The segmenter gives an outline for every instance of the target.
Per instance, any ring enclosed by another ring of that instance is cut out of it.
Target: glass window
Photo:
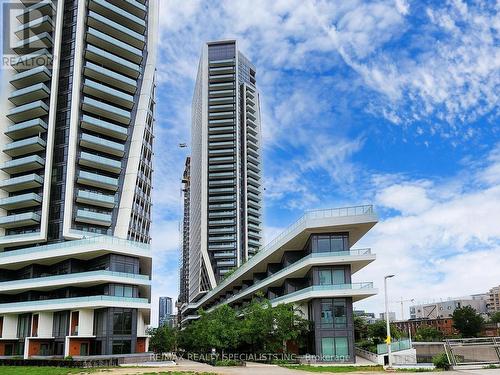
[[[115,291],[114,295],[116,296],[120,296],[120,297],[124,295],[124,289],[123,285],[115,285]]]
[[[125,286],[124,289],[124,297],[133,297],[133,290],[132,286]]]
[[[344,239],[347,238],[344,236],[332,236],[331,241],[331,251],[334,252],[346,251],[347,249],[347,247],[345,245]]]
[[[324,328],[333,326],[333,313],[332,302],[328,300],[323,300],[321,303],[321,324]]]
[[[325,337],[321,339],[322,351],[322,355],[326,357],[333,357],[334,355],[334,338],[332,337]]]
[[[113,315],[113,334],[131,334],[132,326],[132,313],[133,312],[129,311],[120,312],[114,312]]]
[[[319,273],[319,284],[322,285],[331,285],[332,283],[332,273],[330,269],[326,269],[328,270],[320,270]]]
[[[329,252],[330,250],[330,237],[328,236],[319,236],[318,239],[318,252]]]
[[[344,358],[349,356],[348,340],[347,337],[336,337],[335,340],[335,354],[337,358],[337,360],[340,359],[344,359]],[[338,358],[340,357],[345,357],[343,358]]]
[[[112,347],[112,354],[130,354],[131,352],[131,341],[129,340],[113,340]]]
[[[345,284],[345,274],[344,269],[335,269],[337,270],[333,270],[333,284],[337,285],[341,284]]]
[[[334,300],[334,310],[333,308],[334,314],[334,320],[335,328],[345,328],[345,327],[347,323],[346,304],[345,300]]]

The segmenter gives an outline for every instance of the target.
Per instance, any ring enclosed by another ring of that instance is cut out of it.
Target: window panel
[[[322,355],[326,357],[330,357],[334,356],[334,338],[332,337],[323,337],[321,341],[322,351]]]
[[[332,283],[332,273],[330,269],[326,269],[328,270],[320,270],[319,273],[319,284],[322,285],[331,285]]]
[[[347,337],[336,337],[335,340],[335,354],[338,360],[340,356],[345,358],[345,357],[349,356],[348,340]]]
[[[333,308],[331,300],[322,300],[321,305],[321,325],[324,329],[325,328],[333,327]]]
[[[345,274],[344,269],[337,269],[333,270],[333,284],[337,285],[341,284],[345,284]]]

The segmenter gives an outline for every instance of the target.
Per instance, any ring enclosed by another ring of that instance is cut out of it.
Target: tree
[[[427,325],[421,325],[416,331],[415,336],[415,340],[418,341],[441,341],[443,338],[443,333],[434,327]]]
[[[498,312],[496,312],[492,314],[490,318],[491,322],[496,323],[500,323],[500,311]]]
[[[354,322],[355,340],[358,341],[363,339],[367,337],[368,335],[368,325],[366,321],[366,320],[359,316],[354,316]]]
[[[302,312],[300,311],[291,304],[280,304],[272,309],[273,315],[273,325],[271,349],[278,350],[281,346],[286,353],[286,342],[291,341],[297,342],[300,338],[304,337],[305,333],[309,331],[310,325],[309,321],[301,316]]]
[[[386,322],[383,320],[379,320],[372,324],[368,325],[368,337],[371,338],[374,344],[379,344],[385,341],[387,335]],[[393,324],[390,325],[391,333],[391,339],[398,339],[402,337],[402,332]]]
[[[149,343],[150,348],[156,353],[164,353],[173,351],[176,347],[177,342],[177,338],[176,331],[167,325],[164,325],[157,328],[148,328],[147,334],[150,336]]]
[[[452,315],[453,319],[453,327],[461,333],[463,337],[477,337],[481,331],[483,327],[484,323],[482,316],[477,313],[473,308],[469,306],[464,306],[466,307],[457,308]]]

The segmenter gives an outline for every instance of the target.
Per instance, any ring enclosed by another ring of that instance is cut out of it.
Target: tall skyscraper
[[[160,297],[159,300],[159,310],[158,325],[161,326],[165,324],[168,324],[171,328],[173,324],[173,319],[172,298],[170,297]]]
[[[181,229],[181,243],[180,266],[179,272],[180,278],[179,283],[180,287],[180,291],[178,299],[178,305],[181,306],[189,301],[189,236],[190,198],[190,157],[187,157],[185,163],[185,167],[182,180],[183,188],[182,187],[183,201],[183,219]]]
[[[150,285],[151,263],[150,242],[152,155],[154,115],[157,0],[44,0],[15,2],[4,8],[4,24],[10,25],[11,51],[3,50],[10,64],[4,69],[3,105],[6,110],[0,137],[0,335],[0,355],[88,355],[142,352],[147,350],[145,327],[150,321]]]
[[[216,285],[229,272],[243,263],[257,252],[261,244],[261,208],[262,192],[261,177],[259,93],[256,87],[256,68],[238,49],[236,40],[208,42],[203,47],[198,70],[192,106],[192,149],[190,174],[189,301],[194,301]]]

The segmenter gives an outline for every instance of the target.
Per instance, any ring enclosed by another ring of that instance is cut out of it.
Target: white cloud
[[[481,293],[498,284],[500,261],[500,188],[496,182],[485,184],[478,179],[486,171],[498,168],[500,161],[494,157],[500,150],[499,144],[490,153],[486,164],[474,173],[460,174],[451,181],[417,181],[413,183],[407,180],[400,182],[399,177],[387,179],[377,194],[378,208],[383,212],[387,209],[396,209],[401,213],[382,219],[363,240],[363,245],[371,246],[373,251],[377,254],[377,260],[357,275],[356,280],[374,280],[379,288],[383,286],[383,275],[394,273],[398,276],[391,284],[391,299],[398,299],[402,296],[406,299],[421,301]],[[380,311],[383,305],[383,290],[379,295],[359,305]],[[461,185],[463,189],[457,189],[449,194],[441,194],[447,187]],[[391,307],[399,314],[400,309],[395,305]],[[380,189],[375,182],[375,190]]]

